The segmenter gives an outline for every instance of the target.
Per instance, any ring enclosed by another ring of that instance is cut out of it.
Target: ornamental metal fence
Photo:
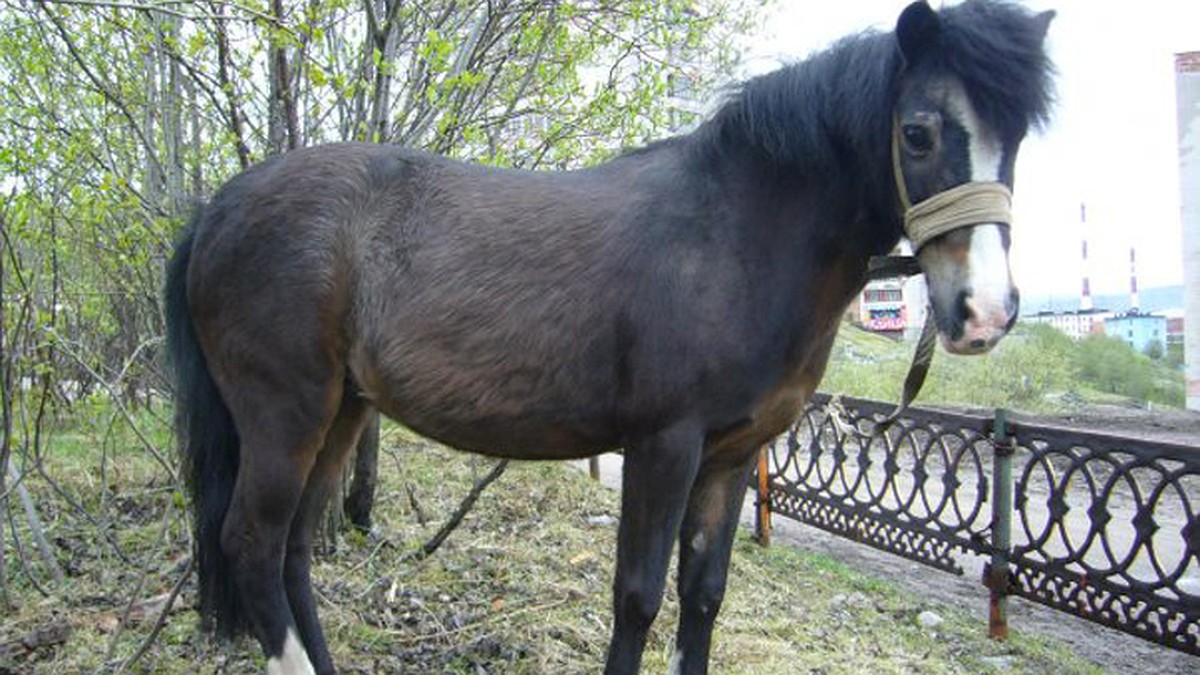
[[[1007,598],[1016,595],[1196,656],[1200,651],[1200,448],[1012,421],[1004,410],[984,416],[912,408],[886,431],[878,426],[893,407],[883,403],[816,394],[793,429],[764,449],[759,469],[759,537],[767,543],[772,513],[953,573],[964,574],[964,556],[985,556],[984,583],[990,590],[990,633],[998,638],[1007,635]]]

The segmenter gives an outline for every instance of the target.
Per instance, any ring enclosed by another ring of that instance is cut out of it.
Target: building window
[[[868,302],[899,302],[903,299],[901,290],[897,288],[878,288],[876,289],[867,289],[864,293],[864,299]]]

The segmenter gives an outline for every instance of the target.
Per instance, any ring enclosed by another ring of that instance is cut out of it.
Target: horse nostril
[[[955,299],[954,303],[955,309],[959,311],[959,316],[965,319],[970,318],[974,316],[974,311],[971,307],[971,294],[964,291],[959,291],[959,297]]]
[[[975,339],[968,344],[972,349],[981,350],[987,347],[987,341],[983,339]]]
[[[1016,323],[1019,315],[1020,299],[1019,291],[1014,288],[1010,293],[1009,300],[1006,307],[1009,313],[1009,317],[1005,327],[1005,332],[1010,331]]]
[[[976,313],[970,301],[970,295],[965,291],[959,291],[955,305],[957,315],[960,317],[963,323],[975,317]]]

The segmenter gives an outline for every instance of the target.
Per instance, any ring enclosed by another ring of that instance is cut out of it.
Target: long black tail
[[[180,238],[167,268],[165,287],[165,307],[168,347],[175,378],[176,430],[192,500],[196,567],[199,581],[199,607],[204,627],[227,637],[236,636],[246,627],[230,564],[221,550],[221,529],[231,498],[239,462],[239,439],[229,411],[219,393],[197,339],[188,305],[186,281],[197,227],[204,216],[202,205],[196,211]]]

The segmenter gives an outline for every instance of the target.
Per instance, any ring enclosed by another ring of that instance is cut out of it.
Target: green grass
[[[596,673],[602,664],[608,639],[615,526],[589,524],[589,516],[618,515],[618,495],[560,464],[516,463],[484,495],[449,541],[431,558],[415,563],[407,554],[432,534],[491,461],[454,453],[422,442],[393,427],[386,430],[376,519],[380,537],[346,535],[318,558],[314,571],[321,610],[335,659],[343,672]],[[983,656],[1008,655],[1014,672],[1097,673],[1054,641],[1019,635],[1005,644],[986,640],[984,619],[931,603],[828,558],[779,545],[766,549],[739,535],[731,568],[730,587],[714,639],[713,671],[724,673],[988,673]],[[30,480],[68,579],[57,586],[34,565],[33,572],[50,595],[39,594],[10,559],[10,587],[17,607],[0,618],[0,642],[7,643],[40,628],[68,624],[73,630],[66,642],[0,664],[20,672],[98,672],[129,658],[147,636],[157,612],[142,616],[117,634],[117,620],[128,601],[165,594],[178,577],[188,547],[183,510],[160,477],[147,486],[141,476],[155,473],[155,460],[129,447],[114,451],[124,466],[87,504],[130,562],[123,561],[97,529],[64,506],[38,480]],[[134,672],[179,673],[210,672],[261,672],[263,661],[249,639],[222,647],[198,632],[190,582],[176,611]],[[679,604],[671,589],[648,644],[644,672],[665,672],[670,657]],[[64,453],[81,467],[87,466],[86,441],[61,433],[71,441]],[[81,496],[96,480],[73,473],[62,487]],[[934,630],[922,628],[915,617],[930,608],[947,619]]]
[[[1010,408],[1032,413],[1062,412],[1092,403],[1142,404],[1148,401],[1177,406],[1183,405],[1183,374],[1163,361],[1154,361],[1114,339],[1098,336],[1076,343],[1047,325],[1020,325],[989,354],[981,356],[954,356],[939,348],[934,357],[932,368],[917,403]],[[827,372],[819,388],[823,391],[888,401],[898,400],[915,344],[896,341],[844,324],[837,337]]]

